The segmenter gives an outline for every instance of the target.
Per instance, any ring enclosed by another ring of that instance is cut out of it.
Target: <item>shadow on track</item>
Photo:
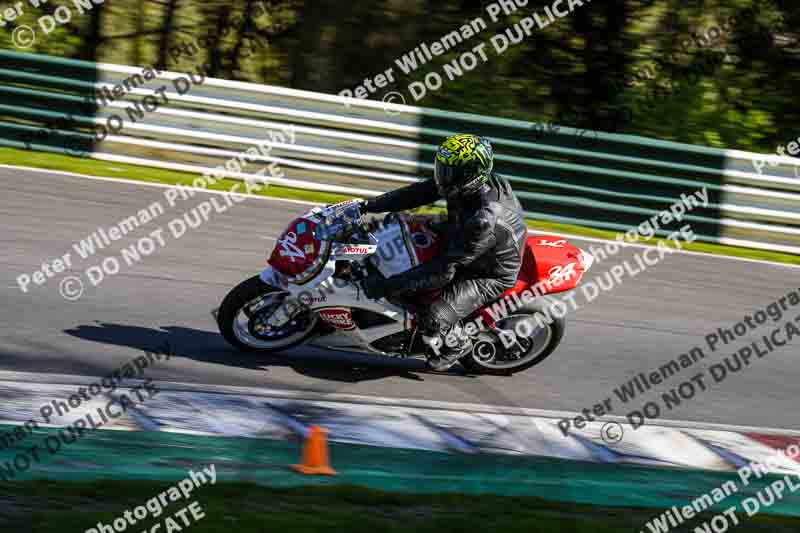
[[[166,326],[159,329],[98,322],[92,325],[82,325],[63,331],[69,335],[85,340],[133,348],[137,350],[162,352],[167,345],[173,355],[206,363],[220,364],[249,369],[266,370],[271,366],[287,367],[302,375],[323,380],[353,383],[395,377],[399,377],[415,381],[424,381],[422,374],[430,373],[422,360],[382,358],[342,351],[329,351],[311,347],[300,347],[289,350],[283,354],[265,354],[240,352],[229,346],[218,333],[177,326]],[[460,374],[450,372],[455,377]],[[459,377],[469,377],[462,373]]]

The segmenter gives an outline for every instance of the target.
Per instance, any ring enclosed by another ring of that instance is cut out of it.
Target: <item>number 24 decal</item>
[[[286,234],[284,239],[279,241],[281,246],[280,255],[285,257],[288,256],[291,261],[295,263],[295,258],[305,259],[305,253],[297,246],[295,244],[297,240],[297,236],[293,231]]]

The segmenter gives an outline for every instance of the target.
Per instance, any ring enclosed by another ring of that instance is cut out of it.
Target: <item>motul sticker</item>
[[[342,330],[352,330],[356,328],[350,309],[346,308],[328,308],[319,310],[318,313],[321,319],[334,328]]]
[[[368,254],[372,252],[372,249],[369,247],[346,247],[338,250],[339,255],[352,254]]]

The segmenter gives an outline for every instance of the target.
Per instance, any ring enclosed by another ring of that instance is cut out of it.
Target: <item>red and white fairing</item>
[[[301,285],[306,283],[315,277],[322,269],[329,260],[331,245],[330,241],[321,241],[314,236],[314,230],[321,221],[310,212],[303,216],[294,220],[279,238],[269,258],[268,263],[271,267],[284,275],[289,283]]]
[[[574,289],[580,281],[583,275],[591,266],[594,260],[593,256],[569,243],[566,239],[557,236],[539,235],[527,237],[523,258],[523,262],[518,279],[518,287],[521,281],[524,289],[537,284],[541,294],[553,294]]]
[[[445,243],[430,229],[431,218],[399,215],[375,231],[376,244],[347,244],[318,239],[315,230],[335,208],[346,206],[350,201],[325,208],[316,208],[294,220],[280,237],[268,260],[269,267],[260,274],[264,282],[287,291],[292,296],[310,295],[310,306],[323,322],[335,330],[335,334],[325,335],[311,342],[325,347],[347,349],[368,347],[374,341],[405,329],[411,322],[405,323],[406,310],[382,299],[377,301],[367,299],[356,284],[335,285],[332,278],[337,260],[368,259],[386,277],[395,276],[434,258]],[[538,235],[528,237],[524,246],[523,261],[516,285],[504,293],[501,298],[533,288],[534,295],[553,294],[574,289],[594,261],[592,256],[558,236]],[[394,323],[383,326],[358,327],[353,314],[358,309],[371,311],[392,319]],[[276,325],[289,318],[276,312],[269,322]],[[483,308],[480,312],[490,325],[492,319]]]

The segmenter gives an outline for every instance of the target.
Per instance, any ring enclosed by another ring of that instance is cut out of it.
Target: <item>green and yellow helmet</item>
[[[444,197],[475,192],[488,181],[493,167],[493,150],[487,138],[469,134],[461,134],[448,137],[441,144],[436,152],[434,177],[438,191]]]

